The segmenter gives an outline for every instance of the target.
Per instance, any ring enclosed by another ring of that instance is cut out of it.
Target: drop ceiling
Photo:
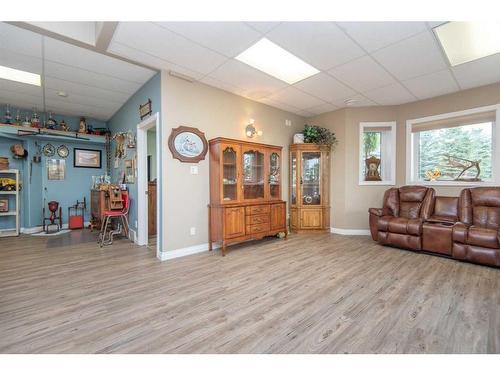
[[[42,88],[0,79],[0,103],[28,109],[46,110],[65,115],[84,116],[106,121],[146,82],[155,74],[156,70],[148,69],[52,38],[5,23],[0,23],[0,65],[35,73],[42,75],[43,83]],[[59,91],[64,91],[68,97],[58,96]]]
[[[500,81],[500,54],[451,68],[448,64],[431,29],[444,22],[164,22],[120,22],[109,48],[110,52],[162,69],[173,70],[215,87],[304,116],[310,116],[344,107],[349,99],[354,99],[353,106],[396,105],[428,98]],[[321,71],[319,74],[292,85],[286,83],[235,60],[234,57],[263,37],[267,38]]]
[[[495,55],[454,67],[450,67],[431,29],[444,22],[119,22],[105,52],[143,65],[137,66],[46,37],[46,95],[47,107],[72,110],[93,110],[97,118],[108,118],[155,72],[143,66],[174,71],[211,86],[307,117],[347,106],[347,101],[352,106],[396,105],[428,98],[500,81],[500,54]],[[320,70],[319,74],[290,85],[236,60],[236,56],[265,36],[268,39]],[[0,62],[19,69],[41,69],[40,35],[23,30],[16,30],[14,39],[10,39],[14,26],[0,24],[1,51]],[[33,88],[28,88],[9,83],[6,91],[8,97],[26,101],[35,96]],[[67,30],[66,39],[77,31],[84,36],[93,28],[87,24]],[[57,91],[63,89],[69,93],[68,100],[56,97]],[[60,30],[60,25],[50,25],[51,31]],[[0,93],[0,102],[4,101],[4,89]]]

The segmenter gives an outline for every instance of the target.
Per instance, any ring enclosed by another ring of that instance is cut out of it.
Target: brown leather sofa
[[[414,250],[421,250],[451,257],[456,259],[494,266],[500,266],[500,188],[479,188],[465,189],[461,192],[460,197],[451,197],[435,196],[434,189],[417,186],[405,186],[391,189],[385,192],[383,208],[379,209],[369,208],[370,231],[373,239],[384,245],[392,246]]]
[[[472,262],[500,267],[500,187],[477,187],[479,188],[465,189],[461,192],[459,200],[460,204],[460,221],[453,226],[453,258]]]
[[[421,250],[422,246],[422,240],[423,224],[425,220],[429,218],[435,193],[434,189],[421,186],[404,186],[400,188],[392,188],[387,191],[384,196],[384,203],[382,209],[370,208],[370,228],[373,239],[384,245],[388,245],[415,250]]]

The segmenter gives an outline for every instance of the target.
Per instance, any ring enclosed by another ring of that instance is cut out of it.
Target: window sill
[[[358,181],[358,185],[361,186],[393,186],[395,185],[395,181],[391,181]]]
[[[407,181],[407,185],[435,186],[461,187],[467,188],[468,187],[477,187],[482,186],[484,187],[499,186],[500,182],[488,181],[473,182],[463,181]]]

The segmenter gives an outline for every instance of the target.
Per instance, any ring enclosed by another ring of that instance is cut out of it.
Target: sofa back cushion
[[[496,187],[479,187],[470,189],[471,202],[472,206],[472,224],[479,227],[483,227],[493,229],[500,229],[500,188]]]
[[[458,222],[458,197],[454,197],[436,196],[434,200],[433,215],[431,216],[452,222]]]
[[[399,216],[404,218],[411,219],[415,219],[421,217],[421,211],[427,194],[429,189],[425,187],[421,186],[404,186],[399,189]]]

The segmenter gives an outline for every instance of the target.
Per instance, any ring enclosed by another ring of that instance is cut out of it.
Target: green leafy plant
[[[336,138],[335,133],[331,132],[329,129],[313,125],[305,124],[304,131],[303,130],[304,138],[304,142],[307,143],[324,144],[328,145],[333,148],[337,145],[338,141]]]

